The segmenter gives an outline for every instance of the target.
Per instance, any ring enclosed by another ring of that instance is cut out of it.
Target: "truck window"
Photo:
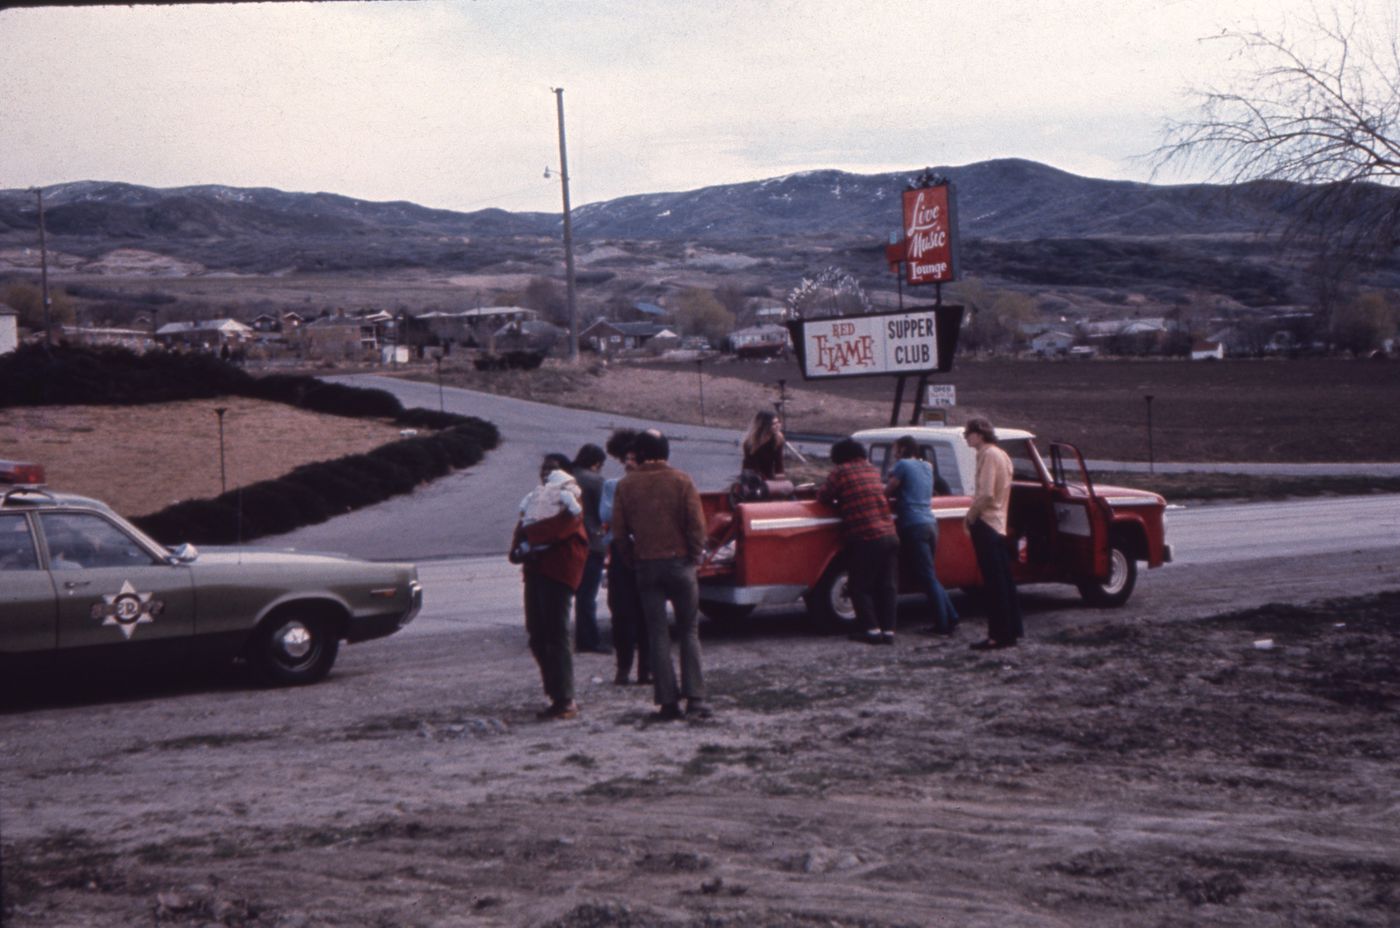
[[[924,452],[924,458],[933,462],[936,477],[940,477],[947,482],[950,495],[963,495],[967,492],[962,485],[961,478],[953,446],[949,443],[941,441],[925,447]]]
[[[1009,456],[1013,465],[1013,479],[1020,481],[1042,482],[1043,478],[1039,469],[1036,464],[1036,458],[1029,439],[1015,439],[999,442],[1000,446]]]
[[[880,444],[871,446],[868,451],[868,460],[881,474],[882,478],[887,478],[893,463],[891,455],[891,445]]]

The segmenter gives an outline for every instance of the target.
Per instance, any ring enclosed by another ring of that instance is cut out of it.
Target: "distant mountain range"
[[[556,213],[440,210],[405,202],[372,202],[326,193],[289,193],[273,189],[204,186],[158,189],[112,182],[85,181],[47,187],[44,199],[52,265],[87,275],[144,266],[149,277],[218,274],[382,275],[421,268],[451,276],[558,277],[561,267],[561,218]],[[964,265],[978,276],[1035,291],[1092,291],[1112,300],[1134,291],[1170,303],[1189,293],[1215,292],[1249,305],[1274,305],[1298,298],[1308,272],[1309,255],[1283,254],[1254,235],[1283,228],[1296,209],[1304,188],[1284,184],[1167,186],[1079,177],[1029,160],[1004,159],[937,170],[955,183]],[[577,208],[573,226],[580,248],[579,284],[591,287],[590,298],[656,299],[668,289],[719,284],[784,290],[826,264],[858,269],[868,282],[887,277],[882,247],[901,222],[900,194],[919,172],[860,175],[836,171],[810,171],[767,180],[680,192],[629,196]],[[26,190],[0,190],[0,268],[32,274],[36,231],[36,197]],[[1369,280],[1374,286],[1400,285],[1400,262],[1392,261]],[[1400,192],[1377,187],[1375,196],[1400,197]]]
[[[248,238],[353,238],[367,235],[479,237],[558,236],[561,224],[558,214],[490,209],[465,213],[429,208],[406,202],[372,202],[326,193],[289,193],[273,189],[202,186],[159,189],[114,182],[83,181],[45,189],[46,225],[54,236],[130,242],[151,239],[188,242]],[[1251,233],[1268,228],[1285,208],[1286,188],[1276,188],[1272,199],[1259,196],[1260,191],[1201,184],[1166,186],[1079,177],[1035,162],[1007,159],[939,170],[956,186],[961,234],[966,238],[1021,240],[1107,236],[1162,237]],[[917,172],[861,175],[832,170],[806,172],[755,182],[715,186],[684,192],[635,195],[576,208],[573,228],[578,239],[610,239],[734,241],[762,237],[825,237],[883,240],[900,225],[899,194]],[[0,190],[0,241],[33,237],[36,201],[30,192]]]

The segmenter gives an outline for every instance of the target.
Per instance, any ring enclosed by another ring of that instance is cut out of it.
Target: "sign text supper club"
[[[920,311],[827,318],[806,321],[801,325],[803,373],[808,378],[835,377],[868,374],[906,374],[939,369],[939,358],[936,317],[932,308]]]

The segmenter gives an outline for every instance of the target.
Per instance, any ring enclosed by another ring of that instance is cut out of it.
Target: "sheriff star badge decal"
[[[152,624],[163,609],[163,602],[154,599],[154,593],[139,593],[129,581],[124,581],[120,590],[115,594],[103,594],[101,603],[94,603],[92,607],[92,618],[101,620],[102,626],[117,626],[126,640],[130,640],[137,626],[144,624]]]

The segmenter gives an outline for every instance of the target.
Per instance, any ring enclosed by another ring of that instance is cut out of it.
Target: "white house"
[[[0,303],[0,355],[6,354],[15,351],[18,345],[18,312],[7,305]]]
[[[1061,356],[1066,355],[1074,344],[1076,337],[1072,332],[1051,329],[1040,332],[1030,342],[1030,347],[1034,353],[1044,356]]]
[[[1191,346],[1191,360],[1204,360],[1211,359],[1224,360],[1224,343],[1216,341],[1197,340]]]

